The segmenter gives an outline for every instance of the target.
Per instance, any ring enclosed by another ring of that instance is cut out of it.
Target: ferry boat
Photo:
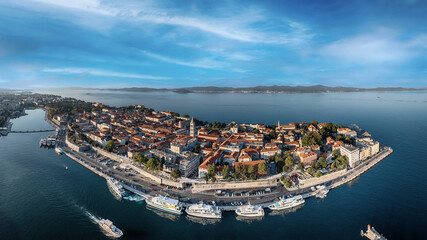
[[[182,214],[182,207],[178,200],[159,195],[160,196],[154,197],[148,197],[146,200],[147,205],[170,213],[178,214]]]
[[[191,216],[203,218],[220,219],[222,218],[222,213],[220,209],[218,207],[210,205],[205,204],[202,202],[199,203],[190,205],[186,210],[186,213]]]
[[[245,205],[237,207],[237,208],[235,211],[238,216],[251,217],[260,217],[264,216],[265,213],[263,208],[261,206],[257,205],[253,205],[249,204],[250,205]]]
[[[106,219],[101,219],[99,222],[99,226],[113,237],[116,238],[118,238],[122,236],[123,234],[123,232],[114,225],[113,224],[110,220]]]
[[[124,190],[122,185],[115,179],[110,177],[111,178],[107,178],[107,184],[111,190],[114,195],[120,199],[122,199],[125,194],[125,190]]]
[[[367,231],[365,232],[364,233],[362,229],[361,232],[361,236],[364,237],[365,237],[371,240],[387,240],[387,238],[385,237],[376,230],[375,228],[368,225],[367,227]]]
[[[276,202],[268,207],[272,210],[280,210],[292,208],[301,205],[305,203],[305,202],[304,198],[300,195],[297,195],[297,196],[285,199],[286,198],[283,198],[277,202]]]
[[[63,154],[63,151],[60,147],[56,147],[55,150],[55,152],[59,155]]]

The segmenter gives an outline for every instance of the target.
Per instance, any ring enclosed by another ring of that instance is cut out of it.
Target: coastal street
[[[100,157],[94,152],[82,153],[74,151],[65,145],[65,139],[66,133],[62,129],[58,134],[58,145],[65,151],[90,165],[98,171],[107,175],[118,179],[124,184],[144,193],[154,196],[158,194],[164,195],[176,198],[184,203],[195,203],[200,201],[209,202],[215,201],[219,206],[230,206],[234,202],[240,202],[244,203],[249,201],[253,204],[260,204],[267,205],[274,201],[277,201],[279,197],[299,194],[307,196],[312,196],[311,186],[299,187],[287,190],[281,183],[269,193],[265,193],[264,189],[242,189],[226,191],[230,194],[226,196],[217,196],[214,191],[209,191],[196,193],[192,193],[190,188],[180,190],[166,186],[162,186],[134,171],[120,169],[119,163],[112,160],[106,159],[101,162],[96,160],[95,156]],[[322,181],[321,177],[315,185],[323,184],[332,188],[339,186],[348,182],[359,176],[364,172],[387,156],[393,151],[389,148],[384,148],[384,150],[353,169],[349,170],[342,176],[328,181]],[[244,194],[240,195],[241,192],[251,193],[262,192],[265,194]]]

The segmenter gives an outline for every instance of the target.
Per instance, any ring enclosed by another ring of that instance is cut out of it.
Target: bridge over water
[[[57,130],[55,129],[41,129],[37,130],[25,130],[13,131],[9,131],[9,133],[30,133],[45,132],[49,132]]]

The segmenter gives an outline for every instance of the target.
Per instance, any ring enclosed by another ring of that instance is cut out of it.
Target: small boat
[[[63,154],[63,150],[59,147],[55,147],[55,152],[59,155]]]
[[[237,208],[235,211],[238,216],[251,217],[260,217],[264,216],[265,213],[263,208],[261,206],[257,205],[251,205],[249,202],[249,205],[245,205],[237,207]]]
[[[113,237],[116,238],[118,238],[122,236],[123,234],[123,232],[114,225],[113,224],[110,220],[106,219],[101,219],[99,222],[99,226]]]
[[[285,198],[280,199],[279,201],[272,204],[268,206],[271,210],[282,210],[291,208],[304,204],[305,202],[304,198],[300,195],[298,195],[293,197],[285,199]]]
[[[203,202],[199,202],[201,203],[191,205],[186,209],[186,213],[191,216],[203,218],[220,219],[222,218],[222,212],[218,207],[210,205],[204,204]]]
[[[322,199],[326,197],[328,192],[329,192],[329,191],[325,185],[319,185],[321,186],[317,186],[315,192],[315,196],[318,198],[322,198]]]
[[[177,200],[163,196],[160,195],[156,197],[147,197],[146,200],[147,205],[170,213],[177,214],[182,214],[182,208],[181,203]]]

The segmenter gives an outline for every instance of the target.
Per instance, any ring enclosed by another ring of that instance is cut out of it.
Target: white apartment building
[[[360,152],[358,148],[351,145],[345,145],[341,147],[340,148],[340,154],[343,156],[347,156],[349,162],[349,166],[353,168],[353,167],[357,166],[360,162]]]

